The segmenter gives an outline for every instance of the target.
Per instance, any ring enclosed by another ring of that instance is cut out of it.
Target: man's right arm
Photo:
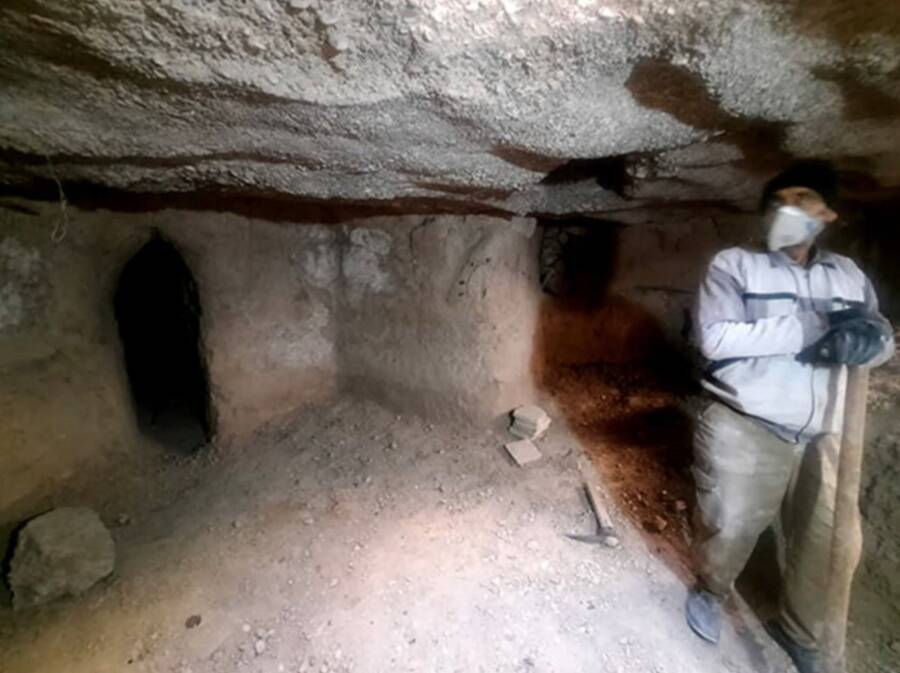
[[[795,355],[824,335],[828,322],[812,311],[755,320],[747,320],[743,294],[745,290],[735,258],[739,251],[727,250],[717,255],[713,260],[699,289],[695,308],[696,342],[703,356],[712,361],[735,358]]]

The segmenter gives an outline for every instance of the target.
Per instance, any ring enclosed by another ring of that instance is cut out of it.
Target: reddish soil
[[[681,575],[690,576],[689,557],[690,513],[693,501],[689,469],[691,458],[691,420],[680,403],[685,393],[646,366],[594,364],[573,366],[558,366],[544,372],[544,385],[557,402],[572,429],[590,452],[604,484],[621,511],[631,517],[643,532],[650,547]]]

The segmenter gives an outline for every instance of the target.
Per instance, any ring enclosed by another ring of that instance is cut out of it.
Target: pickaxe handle
[[[859,514],[859,498],[869,379],[869,369],[865,367],[849,367],[848,372],[836,486],[832,540],[824,639],[825,664],[827,673],[844,673],[844,655],[851,586],[858,554],[856,533]]]
[[[589,480],[585,480],[584,487],[588,497],[589,503],[596,519],[599,532],[611,534],[614,534],[614,526],[602,499],[602,498],[593,482]]]

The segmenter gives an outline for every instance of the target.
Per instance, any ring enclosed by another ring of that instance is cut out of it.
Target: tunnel
[[[142,432],[175,451],[190,452],[202,445],[210,435],[208,385],[202,354],[200,328],[201,310],[195,281],[183,258],[173,244],[156,234],[130,259],[122,270],[114,296],[114,309],[138,425]]]

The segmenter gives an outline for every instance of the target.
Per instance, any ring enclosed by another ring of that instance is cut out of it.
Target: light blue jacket
[[[702,383],[709,392],[739,412],[755,417],[784,439],[794,443],[808,441],[820,433],[837,431],[842,421],[846,367],[815,366],[797,361],[796,355],[824,335],[828,328],[823,313],[861,306],[877,313],[878,301],[870,282],[852,259],[832,253],[816,252],[807,268],[797,264],[782,252],[772,253],[732,247],[715,255],[699,291],[694,312],[694,339],[707,363]],[[892,339],[872,365],[882,364],[894,354],[894,344]]]

